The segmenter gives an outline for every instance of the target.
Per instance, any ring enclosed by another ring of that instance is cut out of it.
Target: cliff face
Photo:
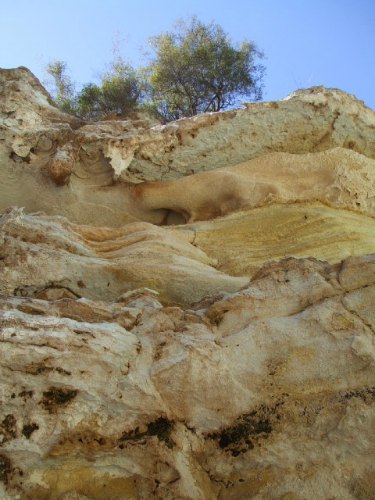
[[[375,113],[351,96],[338,90],[316,88],[298,92],[282,101],[247,105],[245,109],[206,115],[154,127],[147,119],[85,123],[54,108],[46,91],[27,69],[0,70],[0,374],[0,498],[77,499],[241,499],[374,498],[375,430]]]

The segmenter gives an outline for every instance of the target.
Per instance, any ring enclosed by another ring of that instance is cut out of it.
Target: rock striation
[[[133,120],[89,123],[58,111],[39,81],[25,68],[0,71],[0,497],[6,499],[86,500],[157,499],[371,499],[375,489],[375,113],[355,98],[338,90],[320,87],[299,91],[282,101],[244,105],[244,109],[203,115],[160,126],[143,116]]]

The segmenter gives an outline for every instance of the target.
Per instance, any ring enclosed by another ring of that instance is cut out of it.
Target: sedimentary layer
[[[230,276],[214,269],[216,261],[178,235],[147,223],[137,223],[129,224],[120,229],[96,228],[71,224],[64,218],[24,215],[21,209],[14,209],[0,217],[0,231],[1,251],[0,270],[2,277],[0,293],[48,297],[83,297],[99,300],[114,300],[124,293],[140,287],[146,287],[157,291],[165,302],[186,305],[216,292],[237,290],[248,282],[250,278]]]
[[[375,217],[375,161],[357,153],[341,148],[334,148],[321,153],[306,154],[272,153],[241,164],[192,175],[174,181],[144,182],[130,188],[134,207],[141,209],[139,213],[144,219],[164,216],[163,223],[168,223],[170,216],[179,216],[180,222],[191,222],[197,220],[206,220],[230,213],[245,207],[249,208],[280,203],[320,202],[332,207],[353,211]]]

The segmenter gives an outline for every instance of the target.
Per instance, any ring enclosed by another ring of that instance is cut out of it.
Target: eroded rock
[[[352,96],[336,89],[326,89],[322,87],[314,87],[296,93],[281,101],[273,102],[246,104],[246,109],[229,111],[222,113],[209,113],[171,123],[164,126],[155,127],[142,134],[143,139],[137,142],[132,138],[113,139],[108,142],[107,151],[114,169],[120,172],[123,165],[122,176],[131,180],[167,180],[206,170],[233,165],[273,152],[303,153],[324,151],[331,148],[340,147],[351,149],[371,158],[375,158],[375,113]]]
[[[372,309],[375,278],[367,259],[359,259],[369,278],[359,289],[349,290],[339,281],[343,266],[331,267],[318,262],[295,259],[264,267],[248,287],[206,308],[198,304],[190,310],[173,307],[141,307],[142,291],[138,295],[138,306],[67,299],[49,302],[32,298],[11,297],[0,300],[2,402],[0,420],[4,429],[2,446],[3,466],[2,480],[10,492],[42,498],[58,498],[62,495],[79,493],[88,498],[129,498],[141,494],[150,498],[235,498],[240,495],[263,498],[283,495],[287,491],[298,499],[303,491],[318,494],[323,483],[325,494],[354,498],[357,491],[367,491],[370,486],[363,482],[371,466],[371,449],[374,445],[375,361],[374,331],[367,318]],[[350,476],[342,477],[342,468],[351,470]],[[129,315],[137,318],[136,322],[125,324]]]
[[[2,244],[0,266],[2,277],[0,293],[51,299],[83,297],[96,300],[115,300],[123,294],[136,288],[145,287],[156,289],[165,303],[188,304],[214,292],[238,290],[250,280],[247,276],[237,277],[228,275],[215,269],[216,262],[184,238],[148,223],[133,223],[118,229],[100,228],[75,225],[63,218],[22,214],[22,210],[15,209],[0,217],[0,240]]]
[[[27,69],[0,71],[0,120],[0,497],[6,499],[86,500],[119,499],[272,499],[341,498],[350,500],[373,498],[375,445],[375,235],[374,202],[375,114],[352,96],[335,89],[315,88],[301,91],[280,102],[248,104],[245,109],[199,116],[161,126],[144,119],[87,123],[57,111],[45,90]]]
[[[343,148],[335,148],[321,153],[298,155],[283,153],[273,153],[242,164],[188,176],[174,181],[154,182],[146,182],[136,185],[131,191],[136,205],[143,209],[143,218],[151,217],[155,211],[162,209],[178,213],[186,223],[198,220],[207,220],[224,215],[245,207],[252,208],[269,204],[283,203],[320,202],[333,207],[347,209],[375,217],[375,161]]]
[[[126,182],[134,183],[175,179],[199,172],[237,165],[270,153],[291,153],[301,155],[314,152],[322,152],[338,147],[347,149],[349,166],[345,166],[345,153],[341,153],[341,159],[337,158],[335,166],[328,160],[339,176],[339,166],[345,175],[352,170],[351,163],[365,163],[365,159],[350,154],[350,149],[370,159],[375,159],[375,113],[352,96],[338,90],[318,87],[299,92],[282,101],[247,105],[245,109],[203,115],[163,125],[154,125],[148,120],[107,121],[91,124],[65,114],[52,106],[50,98],[37,79],[25,68],[2,70],[0,76],[4,99],[0,112],[2,141],[0,145],[2,196],[0,200],[0,212],[12,205],[24,206],[28,212],[42,211],[50,215],[62,215],[77,223],[98,225],[119,226],[145,216],[135,206],[126,188]],[[208,216],[200,215],[200,220],[244,206],[243,189],[238,198],[228,186],[230,193],[220,205],[209,206],[212,196],[202,205]],[[246,181],[249,188],[254,190],[258,198],[263,200],[278,194],[280,190],[277,180],[261,179],[256,177]],[[151,216],[150,222],[160,224],[168,219],[168,212],[162,211]],[[303,170],[314,161],[309,157],[291,163]],[[275,166],[279,161],[285,165],[285,156],[267,157]],[[172,217],[172,223],[182,223],[184,218]],[[164,185],[159,195],[160,199],[168,188]],[[226,184],[226,180],[218,178],[215,182]],[[318,165],[324,156],[316,156]],[[232,175],[228,184],[236,184]],[[355,205],[355,195],[353,195],[350,204]]]

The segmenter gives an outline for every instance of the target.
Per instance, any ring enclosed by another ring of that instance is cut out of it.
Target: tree
[[[152,93],[152,98],[160,114],[167,120],[176,119],[186,116],[192,116],[200,112],[219,111],[239,103],[240,98],[247,98],[257,100],[262,96],[262,80],[264,69],[262,65],[256,64],[256,60],[262,58],[262,54],[256,47],[253,42],[245,41],[239,46],[234,46],[229,37],[218,24],[204,24],[193,17],[189,22],[179,21],[174,32],[170,32],[151,38],[151,44],[156,54],[148,68]]]
[[[229,37],[219,25],[213,23],[205,24],[193,17],[189,22],[180,21],[176,26],[175,30],[152,38],[150,42],[156,54],[147,67],[136,71],[120,57],[118,47],[114,49],[114,61],[107,72],[102,76],[99,84],[89,83],[83,86],[81,92],[75,93],[74,86],[67,72],[66,62],[57,60],[47,66],[47,73],[53,78],[53,87],[52,91],[56,104],[65,111],[91,119],[102,119],[109,115],[114,114],[124,117],[134,110],[143,110],[167,121],[195,115],[202,112],[215,112],[237,105],[244,99],[259,100],[262,95],[262,80],[264,69],[257,61],[263,57],[252,41],[244,41],[238,45],[234,45]]]
[[[136,71],[129,65],[124,62],[122,58],[118,57],[116,61],[112,63],[110,70],[102,76],[101,85],[98,85],[90,83],[84,86],[77,97],[78,109],[80,114],[87,118],[98,119],[102,118],[111,113],[123,116],[127,114],[136,108],[140,101],[144,92],[144,84]]]
[[[68,113],[75,113],[75,94],[74,85],[72,82],[70,77],[67,72],[67,65],[64,61],[56,60],[49,63],[46,67],[46,72],[52,77],[52,81],[48,81],[47,84],[58,107],[62,110]]]
[[[141,76],[119,56],[118,56],[109,69],[101,78],[100,84],[89,83],[83,86],[80,92],[75,93],[75,86],[68,75],[67,64],[59,59],[47,64],[46,71],[52,78],[47,83],[56,104],[63,111],[90,119],[102,119],[112,113],[123,116],[135,109],[140,102],[145,90],[146,84]]]

